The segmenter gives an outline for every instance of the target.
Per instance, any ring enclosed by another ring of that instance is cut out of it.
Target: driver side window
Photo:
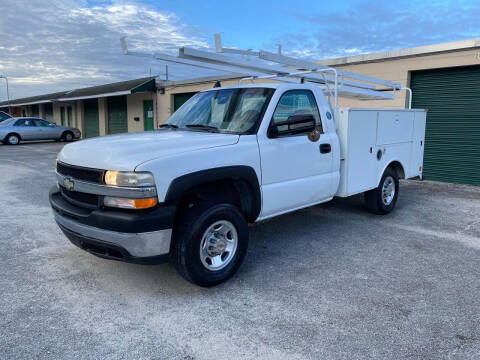
[[[280,123],[286,121],[290,116],[297,115],[312,115],[315,119],[318,130],[323,133],[322,125],[320,115],[314,95],[310,90],[292,90],[284,93],[280,99],[273,115],[273,123]]]
[[[33,121],[29,119],[20,119],[15,122],[14,126],[34,126]]]

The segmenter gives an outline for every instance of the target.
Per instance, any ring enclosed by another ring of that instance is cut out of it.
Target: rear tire
[[[203,287],[210,287],[221,283],[233,276],[243,262],[248,246],[248,226],[246,220],[237,207],[230,204],[214,204],[206,202],[201,202],[194,205],[186,210],[177,223],[174,230],[171,249],[171,259],[177,270],[186,280]]]
[[[369,191],[364,193],[365,204],[368,210],[374,214],[383,215],[390,213],[394,208],[398,199],[399,189],[399,180],[397,172],[392,168],[387,168],[384,173],[378,187]]]
[[[14,134],[9,134],[6,139],[6,143],[10,145],[18,145],[20,142],[20,137],[18,135]]]

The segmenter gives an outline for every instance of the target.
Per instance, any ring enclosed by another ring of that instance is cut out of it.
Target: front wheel
[[[9,134],[6,139],[6,143],[10,145],[18,145],[20,142],[20,137],[18,135],[14,134]]]
[[[64,141],[69,142],[71,142],[73,139],[73,134],[70,132],[68,131],[64,133],[63,136]]]
[[[184,278],[197,285],[207,287],[216,285],[227,280],[237,271],[244,259],[248,245],[248,225],[238,208],[230,204],[217,204],[199,203],[188,209],[179,220],[174,231],[171,253],[172,261],[179,272]]]
[[[399,193],[399,180],[397,172],[391,168],[387,168],[381,179],[379,186],[376,188],[364,193],[366,207],[371,212],[376,214],[383,215],[390,213],[394,209]]]

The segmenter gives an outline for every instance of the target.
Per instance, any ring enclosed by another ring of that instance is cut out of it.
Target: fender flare
[[[237,166],[229,166],[207,169],[186,174],[176,178],[171,182],[167,191],[165,198],[165,203],[175,203],[181,200],[183,196],[197,186],[217,181],[228,180],[238,181],[241,180],[245,182],[250,186],[252,195],[253,195],[251,212],[248,217],[250,221],[254,221],[259,216],[261,209],[261,195],[260,184],[255,170],[249,166],[239,165]]]
[[[406,173],[405,169],[406,169],[404,165],[399,159],[393,158],[394,159],[390,159],[386,165],[384,166],[382,170],[379,174],[380,174],[377,180],[377,186],[380,185],[380,182],[387,168],[389,168],[392,164],[396,162],[399,163],[402,168],[404,174],[406,179]]]

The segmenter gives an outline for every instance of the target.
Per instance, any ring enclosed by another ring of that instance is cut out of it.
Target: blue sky
[[[178,47],[187,45],[200,48],[213,47],[213,33],[221,32],[224,46],[272,50],[280,43],[284,52],[294,56],[315,60],[480,37],[477,21],[480,17],[480,2],[471,0],[448,1],[444,0],[422,1],[395,0],[385,1],[346,0],[340,1],[313,1],[299,0],[281,1],[243,0],[239,1],[143,0],[1,0],[0,5],[0,74],[6,74],[11,80],[11,97],[15,98],[135,78],[163,72],[164,65],[156,61],[122,56],[118,41],[121,36],[127,35],[130,47],[145,51],[160,51],[173,54]],[[169,66],[172,78],[179,79],[210,74],[179,66]],[[6,99],[5,90],[0,82],[0,99]]]

